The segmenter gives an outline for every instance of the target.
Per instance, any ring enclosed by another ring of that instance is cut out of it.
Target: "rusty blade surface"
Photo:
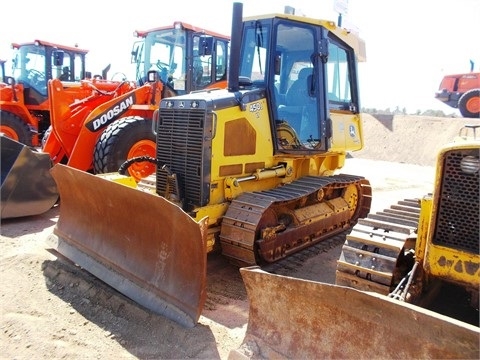
[[[180,208],[160,197],[66,166],[58,164],[53,167],[51,172],[58,186],[60,194],[60,216],[50,239],[57,251],[82,267],[95,276],[138,303],[187,327],[193,327],[198,321],[206,299],[206,218],[197,223]]]
[[[407,303],[402,303],[378,294],[363,292],[349,288],[266,273],[257,267],[240,268],[249,299],[249,319],[246,334],[241,347],[230,352],[229,359],[265,358],[286,359],[315,359],[328,358],[347,359],[400,358],[445,359],[450,358],[479,359],[479,328]]]

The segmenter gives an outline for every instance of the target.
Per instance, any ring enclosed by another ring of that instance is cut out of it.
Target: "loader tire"
[[[96,174],[101,173],[118,172],[122,164],[127,160],[136,157],[146,156],[156,158],[156,140],[151,128],[152,124],[151,121],[137,116],[131,116],[119,120],[112,123],[104,130],[96,144],[94,152],[94,170]],[[128,170],[129,174],[138,180],[152,174],[155,170],[155,164],[146,161],[134,163]]]
[[[32,134],[28,125],[18,116],[12,113],[5,111],[0,111],[0,133],[2,133],[6,136],[16,141],[24,144],[28,146],[33,146],[32,139]]]
[[[460,98],[458,103],[458,107],[460,112],[463,117],[470,118],[480,118],[480,89],[472,89],[463,94]]]

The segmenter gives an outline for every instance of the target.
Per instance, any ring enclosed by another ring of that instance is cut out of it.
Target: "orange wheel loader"
[[[436,99],[455,109],[458,109],[461,115],[466,118],[480,118],[480,72],[474,72],[472,63],[472,71],[465,73],[453,74],[445,75],[442,79],[438,89],[434,95]]]
[[[74,89],[62,87],[58,79],[49,82],[50,107],[53,111],[51,131],[43,146],[43,150],[51,154],[54,163],[62,163],[81,170],[96,173],[116,172],[126,160],[155,158],[155,137],[152,127],[153,112],[159,107],[161,99],[203,88],[224,88],[226,84],[226,60],[229,38],[211,31],[203,30],[181,22],[176,22],[171,26],[135,33],[143,40],[134,43],[131,60],[136,64],[137,82],[121,81],[85,81],[78,85],[77,93],[85,92],[80,101],[70,103],[68,94]],[[146,161],[136,161],[126,171],[138,180],[153,173],[156,165]],[[203,75],[199,78],[197,72],[201,70]]]
[[[74,82],[86,77],[86,57],[88,50],[53,43],[41,40],[36,40],[30,43],[13,44],[12,75],[3,77],[0,86],[0,132],[7,136],[28,146],[40,146],[44,134],[50,125],[50,110],[48,98],[47,84],[49,80],[62,77],[63,81]],[[75,97],[68,99],[73,102]]]
[[[152,131],[152,119],[154,111],[158,108],[160,99],[204,88],[222,88],[226,86],[227,57],[229,37],[180,22],[176,22],[172,25],[153,29],[146,31],[137,31],[136,35],[142,40],[134,42],[132,53],[132,61],[136,66],[137,81],[128,81],[123,74],[120,81],[106,80],[106,69],[102,75],[73,82],[66,82],[60,78],[47,81],[47,76],[42,77],[48,105],[43,104],[48,111],[49,126],[42,139],[42,150],[49,154],[54,164],[60,163],[93,173],[116,172],[127,159],[136,159],[124,170],[138,180],[154,172],[156,166],[148,160],[155,157],[155,137]],[[15,57],[17,66],[23,70],[27,59],[33,56],[27,49],[33,52],[40,50],[32,45],[19,47],[19,55]],[[13,125],[7,127],[14,115],[7,116],[2,105],[2,131],[14,138]],[[18,85],[11,79],[11,86],[0,89],[0,94],[8,93],[13,96]],[[16,162],[11,170],[20,173],[21,162]],[[15,117],[15,127],[28,127]],[[4,198],[9,199],[8,188],[2,188]],[[60,57],[58,53],[52,52],[52,58]],[[23,172],[23,176],[36,176],[27,172]],[[25,208],[25,214],[31,214],[29,210]],[[76,75],[68,80],[80,78]]]

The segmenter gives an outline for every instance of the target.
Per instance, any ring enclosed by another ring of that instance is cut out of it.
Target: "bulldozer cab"
[[[254,87],[265,87],[270,96],[269,110],[273,117],[271,126],[274,130],[277,124],[287,123],[291,130],[277,131],[277,152],[301,152],[307,150],[329,151],[332,146],[332,113],[358,114],[360,110],[357,81],[356,62],[365,56],[356,42],[360,39],[353,36],[340,38],[337,27],[326,21],[299,22],[290,20],[281,16],[270,18],[245,21],[243,45],[240,61],[240,79],[250,79],[250,84],[243,84]],[[353,142],[360,145],[361,141],[356,124],[350,124],[349,129],[352,142],[346,145],[356,147]],[[344,145],[346,140],[337,138],[335,143]]]
[[[171,26],[158,28],[145,31],[137,31],[133,34],[142,40],[133,43],[132,54],[132,62],[136,67],[136,79],[141,85],[145,81],[148,70],[153,70],[157,71],[160,79],[174,90],[176,94],[182,95],[194,90],[198,90],[213,86],[226,87],[217,83],[221,80],[226,81],[227,63],[229,37],[209,31],[202,30],[188,24],[176,22]]]
[[[85,59],[88,51],[72,47],[68,47],[43,41],[35,40],[33,43],[13,44],[12,74],[17,83],[23,84],[24,88],[26,104],[39,105],[44,103],[48,97],[47,84],[48,80],[55,78],[60,78],[64,72],[64,68],[68,66],[69,72],[68,77],[61,79],[65,81],[78,81],[84,78],[85,74]]]

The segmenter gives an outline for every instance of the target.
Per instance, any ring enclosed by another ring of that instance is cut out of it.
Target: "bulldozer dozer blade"
[[[58,200],[58,192],[55,182],[50,173],[52,163],[49,154],[35,151],[23,144],[0,134],[1,164],[1,187],[0,189],[1,219],[29,216],[42,214],[52,208]]]
[[[115,289],[141,305],[186,327],[193,327],[198,321],[206,300],[206,270],[207,258],[206,239],[207,217],[197,222],[180,208],[161,197],[66,166],[58,164],[52,168],[51,172],[58,186],[61,200],[59,219],[49,239],[56,251],[63,255]]]
[[[269,358],[281,359],[292,358],[312,359],[317,358],[365,359],[380,358],[443,358],[479,359],[479,328],[407,303],[402,302],[374,293],[363,292],[350,288],[266,273],[257,267],[239,269],[246,287],[249,303],[249,319],[245,337],[240,347],[230,352],[229,359]]]

